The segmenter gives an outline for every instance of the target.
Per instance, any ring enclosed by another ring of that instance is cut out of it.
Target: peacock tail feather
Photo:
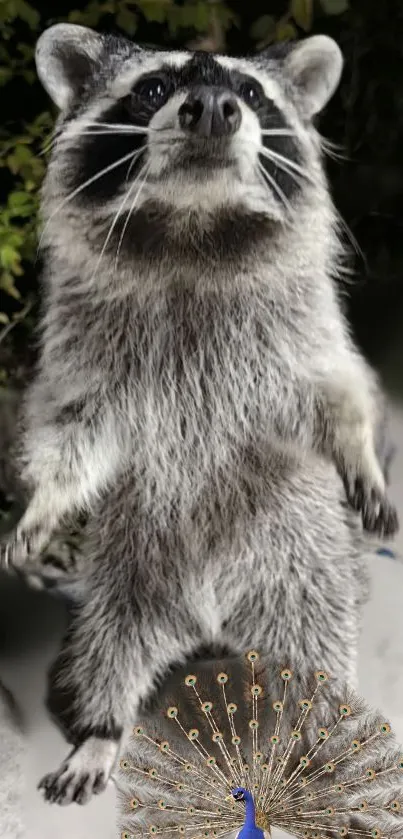
[[[121,839],[164,835],[169,839],[179,835],[190,839],[214,839],[243,829],[246,802],[233,797],[238,787],[252,794],[256,816],[256,828],[269,834],[273,826],[305,839],[326,839],[330,837],[403,837],[403,753],[397,746],[389,724],[379,713],[371,711],[348,687],[342,686],[321,669],[306,678],[300,675],[300,669],[274,668],[253,650],[247,656],[220,662],[203,663],[172,679],[165,691],[164,711],[152,707],[137,724],[120,765],[118,787],[121,811]]]

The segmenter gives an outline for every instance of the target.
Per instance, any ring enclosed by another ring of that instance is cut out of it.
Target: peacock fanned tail
[[[403,753],[397,746],[389,724],[379,713],[370,711],[364,702],[321,669],[304,679],[298,669],[274,668],[251,650],[245,657],[199,665],[189,673],[174,677],[163,711],[151,708],[138,724],[120,765],[118,784],[121,813],[121,839],[156,836],[192,839],[213,839],[246,829],[242,836],[257,839],[275,827],[305,839],[331,839],[335,837],[369,837],[373,839],[403,837]],[[251,833],[244,818],[248,798],[252,798],[255,817]]]

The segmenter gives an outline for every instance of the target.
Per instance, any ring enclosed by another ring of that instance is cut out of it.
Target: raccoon
[[[104,788],[113,769],[123,733],[171,670],[214,648],[233,656],[252,646],[290,664],[296,657],[354,683],[361,603],[366,596],[365,531],[391,536],[398,526],[374,448],[378,383],[351,340],[338,300],[337,281],[344,263],[336,219],[323,168],[320,139],[313,122],[336,88],[342,68],[341,50],[324,35],[247,59],[202,53],[154,51],[77,26],[60,24],[46,30],[37,44],[38,75],[61,112],[43,192],[44,306],[40,363],[26,400],[23,475],[33,494],[2,560],[20,567],[36,554],[62,519],[81,509],[89,511],[85,549],[89,569],[82,597],[50,675],[49,705],[74,748],[64,763],[40,783],[48,801],[84,803]]]

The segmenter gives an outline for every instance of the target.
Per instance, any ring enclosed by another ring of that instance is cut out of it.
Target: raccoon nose
[[[206,138],[228,136],[234,134],[240,126],[241,120],[241,111],[236,97],[229,91],[212,88],[205,86],[191,92],[179,110],[179,119],[182,129],[197,136]]]

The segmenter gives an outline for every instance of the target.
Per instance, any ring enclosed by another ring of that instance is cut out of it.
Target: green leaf
[[[14,283],[14,278],[12,274],[7,271],[0,272],[0,289],[14,299],[18,300],[22,297],[19,292]]]
[[[116,18],[116,23],[118,27],[131,36],[135,34],[137,27],[138,20],[136,14],[128,9],[123,7],[119,12]]]
[[[13,75],[13,71],[11,67],[6,67],[2,66],[4,67],[0,67],[0,86],[2,86],[8,83],[11,79]]]
[[[0,261],[3,268],[13,271],[15,267],[19,265],[20,261],[20,255],[12,246],[8,245],[4,245],[0,251]]]
[[[40,15],[38,11],[32,6],[24,0],[18,0],[17,7],[17,14],[23,21],[27,23],[32,30],[36,30],[38,28],[40,21]]]
[[[348,10],[349,6],[349,0],[320,0],[321,5],[325,13],[329,15],[337,15],[342,14]]]
[[[274,17],[270,15],[263,15],[263,16],[254,21],[249,31],[250,36],[253,40],[258,41],[265,39],[271,35],[274,37],[276,29],[276,21]]]
[[[164,0],[147,0],[142,0],[144,1],[138,4],[144,16],[148,22],[162,23],[166,20],[169,4]]]
[[[310,31],[312,26],[313,12],[313,0],[292,0],[291,7],[291,13],[294,20],[297,25],[306,32]]]
[[[281,42],[285,42],[291,40],[297,39],[297,31],[294,25],[290,23],[285,23],[279,25],[276,30],[276,40]]]
[[[204,2],[199,2],[194,8],[193,20],[188,23],[187,21],[183,24],[186,26],[193,24],[193,26],[197,32],[203,33],[207,32],[211,20],[211,16],[212,12],[208,4]],[[183,8],[186,9],[186,6]]]

